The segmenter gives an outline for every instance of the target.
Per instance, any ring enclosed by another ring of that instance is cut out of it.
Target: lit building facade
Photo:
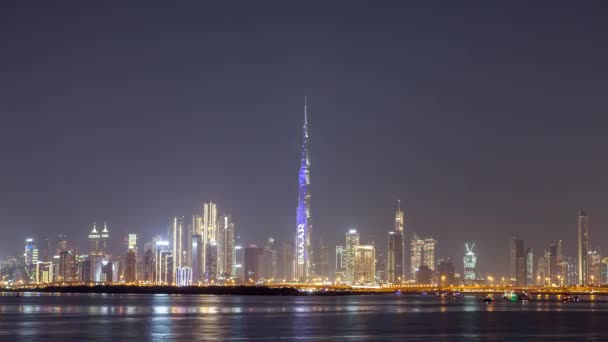
[[[591,249],[588,253],[588,261],[589,283],[591,285],[598,285],[601,283],[602,275],[602,260],[601,253],[599,249]]]
[[[589,218],[587,212],[579,208],[578,213],[578,269],[578,285],[586,286],[589,282],[588,262],[589,242],[588,234],[589,222]]]
[[[550,277],[550,284],[558,284],[561,276],[559,264],[562,262],[562,242],[563,241],[559,240],[549,246],[549,271],[546,277]]]
[[[355,245],[354,248],[354,285],[364,285],[368,286],[375,285],[375,249],[373,245]]]
[[[551,279],[550,274],[550,269],[549,262],[545,256],[541,255],[537,259],[535,271],[535,284],[538,286],[545,286],[551,283],[546,279]],[[556,267],[557,270],[557,264]]]
[[[469,247],[469,243],[465,243],[465,254],[463,258],[464,270],[463,274],[465,283],[469,283],[473,282],[477,279],[477,275],[476,268],[477,258],[473,250],[476,243],[472,243]]]
[[[234,272],[234,267],[235,261],[234,254],[235,240],[234,236],[235,230],[235,225],[232,220],[230,215],[224,215],[222,221],[223,225],[222,230],[223,230],[222,237],[220,245],[221,250],[220,253],[222,257],[221,260],[221,266],[222,277],[226,279],[230,279],[236,276]]]
[[[312,274],[312,264],[313,256],[311,244],[311,232],[312,228],[311,215],[310,173],[309,142],[307,115],[307,107],[305,102],[304,111],[303,141],[300,164],[298,183],[299,192],[298,197],[298,203],[296,215],[295,261],[295,278],[301,281],[307,281]]]
[[[526,256],[525,254],[526,262],[526,285],[529,286],[533,286],[534,284],[534,256],[533,249],[529,247],[526,251]]]
[[[391,231],[388,235],[388,245],[386,263],[386,279],[388,283],[395,284],[400,283],[404,280],[403,275],[403,235],[398,231]]]
[[[345,263],[345,282],[348,284],[354,284],[355,278],[355,248],[359,243],[360,239],[359,234],[355,229],[350,229],[346,236],[346,246],[344,255]]]
[[[35,242],[33,238],[27,238],[25,245],[24,258],[25,268],[27,275],[28,281],[32,283],[36,282],[37,277],[36,273],[37,267],[39,260],[39,251]]]
[[[410,242],[410,272],[412,279],[416,279],[416,273],[422,264],[422,259],[424,243],[424,240],[420,239],[416,233],[413,233],[412,238]]]
[[[182,233],[183,229],[183,218],[174,217],[171,221],[169,228],[169,241],[171,246],[172,256],[172,264],[171,268],[176,271],[182,268],[183,241],[183,237]],[[173,277],[175,281],[177,277]]]

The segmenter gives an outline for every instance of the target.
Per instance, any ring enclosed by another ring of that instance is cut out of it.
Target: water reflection
[[[462,336],[492,337],[499,339],[510,334],[526,336],[541,328],[549,336],[556,332],[567,334],[577,327],[608,334],[601,319],[608,318],[608,302],[598,296],[585,297],[581,303],[564,303],[556,296],[535,296],[531,302],[508,301],[498,298],[492,303],[482,303],[479,296],[462,296],[457,299],[441,299],[430,296],[391,296],[309,297],[246,297],[224,296],[136,295],[38,295],[19,297],[0,296],[0,338],[16,335],[28,340],[43,340],[59,336],[66,340],[75,335],[85,340],[118,339],[292,339],[296,337],[327,339],[371,338],[384,339],[397,337],[426,335],[444,339],[453,335],[445,335],[446,330]],[[517,325],[523,320],[530,322],[530,327],[517,328],[515,332],[510,332],[504,327]]]

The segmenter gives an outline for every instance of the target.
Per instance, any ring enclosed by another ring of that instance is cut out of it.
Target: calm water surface
[[[393,295],[327,297],[312,297],[204,296],[170,295],[27,294],[23,297],[16,297],[12,294],[0,294],[0,341],[24,341],[57,340],[65,341],[178,340],[196,341],[203,340],[361,340],[423,340],[427,341],[478,340],[544,340],[551,341],[608,340],[608,297],[589,298],[583,303],[562,303],[553,298],[522,302],[498,301],[492,304],[481,303],[478,296],[463,296],[456,300],[417,295],[398,296]]]

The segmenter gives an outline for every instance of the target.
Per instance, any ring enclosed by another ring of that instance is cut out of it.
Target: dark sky
[[[92,221],[109,220],[116,251],[122,236],[133,231],[147,241],[153,234],[164,233],[170,215],[192,215],[205,200],[217,200],[220,209],[232,212],[244,242],[261,242],[270,234],[281,240],[290,238],[295,228],[299,155],[304,94],[308,96],[310,115],[314,240],[321,234],[330,245],[340,244],[349,225],[358,227],[365,242],[374,236],[380,250],[386,250],[386,232],[391,229],[395,202],[400,197],[406,216],[406,231],[438,239],[438,257],[450,256],[461,262],[465,241],[477,241],[481,269],[498,273],[506,271],[508,237],[515,233],[538,251],[555,239],[565,239],[565,254],[575,256],[576,210],[580,206],[591,212],[590,241],[608,251],[608,166],[607,157],[608,11],[603,2],[530,2],[464,2],[249,1],[214,4],[203,2],[91,2],[5,1],[0,4],[0,156],[0,255],[16,254],[28,234],[40,238],[66,231],[71,241],[83,246]]]

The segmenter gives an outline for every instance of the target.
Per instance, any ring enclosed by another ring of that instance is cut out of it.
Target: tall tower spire
[[[312,258],[311,237],[310,207],[311,197],[309,192],[310,178],[310,164],[309,155],[308,136],[307,99],[305,96],[304,107],[303,140],[300,169],[299,170],[299,191],[297,213],[297,225],[295,247],[295,256],[296,264],[294,272],[297,279],[301,281],[305,281],[312,276],[311,262]]]

